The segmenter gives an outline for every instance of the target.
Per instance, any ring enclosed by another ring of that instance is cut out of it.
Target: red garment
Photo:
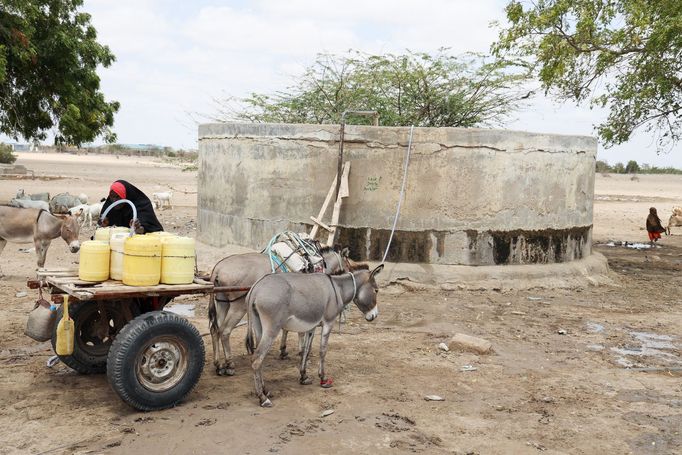
[[[125,186],[121,183],[117,181],[112,184],[110,189],[116,193],[120,198],[125,199],[126,197],[126,190]]]
[[[650,241],[653,241],[661,238],[661,233],[659,232],[648,232],[648,236]]]

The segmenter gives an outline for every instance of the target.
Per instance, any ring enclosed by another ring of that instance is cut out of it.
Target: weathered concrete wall
[[[562,136],[499,130],[444,128],[415,128],[406,194],[388,261],[475,265],[564,262],[590,255],[596,142],[592,137]],[[230,243],[262,249],[273,234],[286,229],[310,230],[310,216],[317,214],[336,172],[339,130],[337,125],[229,124],[202,124],[199,129],[199,238],[218,247]],[[389,237],[400,189],[409,128],[346,126],[344,157],[352,162],[349,183],[351,196],[344,200],[338,242],[350,246],[355,258],[380,260]]]

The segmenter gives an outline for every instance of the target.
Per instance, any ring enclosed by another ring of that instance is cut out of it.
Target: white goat
[[[104,204],[105,199],[102,199],[99,203],[90,204],[85,212],[85,214],[89,227],[92,227],[93,220],[97,219],[98,220],[100,216],[102,208]]]
[[[81,204],[68,209],[68,213],[72,216],[76,217],[80,226],[83,227],[85,223],[89,206],[86,204]]]
[[[45,210],[49,212],[49,205],[47,202],[38,200],[38,201],[27,199],[12,199],[9,204],[10,206],[24,208],[36,208]]]
[[[83,228],[87,222],[89,227],[92,227],[93,221],[99,218],[104,202],[104,198],[100,202],[93,204],[81,204],[72,208],[68,210],[71,215],[76,217]]]
[[[153,193],[153,200],[156,207],[158,209],[166,205],[167,204],[169,208],[172,208],[171,200],[173,192],[168,191],[166,192],[161,192]]]

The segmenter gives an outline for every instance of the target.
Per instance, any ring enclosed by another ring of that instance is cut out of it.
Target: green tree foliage
[[[455,126],[466,127],[501,124],[530,94],[519,87],[528,78],[527,70],[499,61],[489,62],[481,56],[470,54],[460,57],[448,56],[443,48],[438,54],[410,53],[403,55],[367,55],[356,52],[343,56],[320,54],[314,63],[286,90],[272,94],[253,93],[248,98],[222,102],[218,120],[235,119],[259,122],[310,123],[339,123],[344,110],[378,110],[381,125],[389,126],[411,125],[422,126]],[[357,119],[357,123],[369,122],[369,119]],[[236,101],[238,108],[233,107]]]
[[[109,48],[98,43],[95,29],[90,23],[90,15],[77,11],[82,4],[82,0],[2,0],[0,7],[0,132],[16,138],[22,136],[28,140],[46,138],[48,130],[54,130],[55,142],[77,145],[94,140],[98,135],[111,142],[116,139],[111,130],[119,103],[106,101],[100,90],[100,80],[96,72],[98,65],[107,67],[115,60]]]
[[[511,25],[500,33],[499,41],[493,46],[495,55],[525,58],[536,63],[536,73],[546,92],[555,94],[559,98],[609,108],[608,119],[596,128],[604,144],[609,146],[627,141],[635,130],[641,127],[656,134],[660,148],[667,147],[677,142],[682,134],[682,58],[682,2],[678,0],[540,0],[529,2],[514,0],[507,3],[506,14]]]
[[[612,172],[612,168],[609,166],[608,162],[602,160],[598,160],[597,159],[595,168],[596,172],[601,173],[605,173]]]
[[[618,173],[620,174],[625,173],[625,166],[620,161],[613,166],[613,171],[614,173]]]
[[[638,164],[635,160],[629,160],[625,167],[625,172],[631,174],[637,173],[641,170]]]
[[[0,143],[0,163],[5,164],[12,164],[16,161],[17,157],[13,153],[12,147],[4,143]]]

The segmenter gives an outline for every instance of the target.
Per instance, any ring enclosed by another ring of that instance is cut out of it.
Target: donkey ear
[[[384,264],[382,263],[373,270],[371,271],[370,276],[372,278],[374,278],[376,274],[380,273],[383,269],[384,268]]]
[[[342,257],[349,258],[350,256],[350,251],[348,247],[344,247],[341,251],[340,253]]]

